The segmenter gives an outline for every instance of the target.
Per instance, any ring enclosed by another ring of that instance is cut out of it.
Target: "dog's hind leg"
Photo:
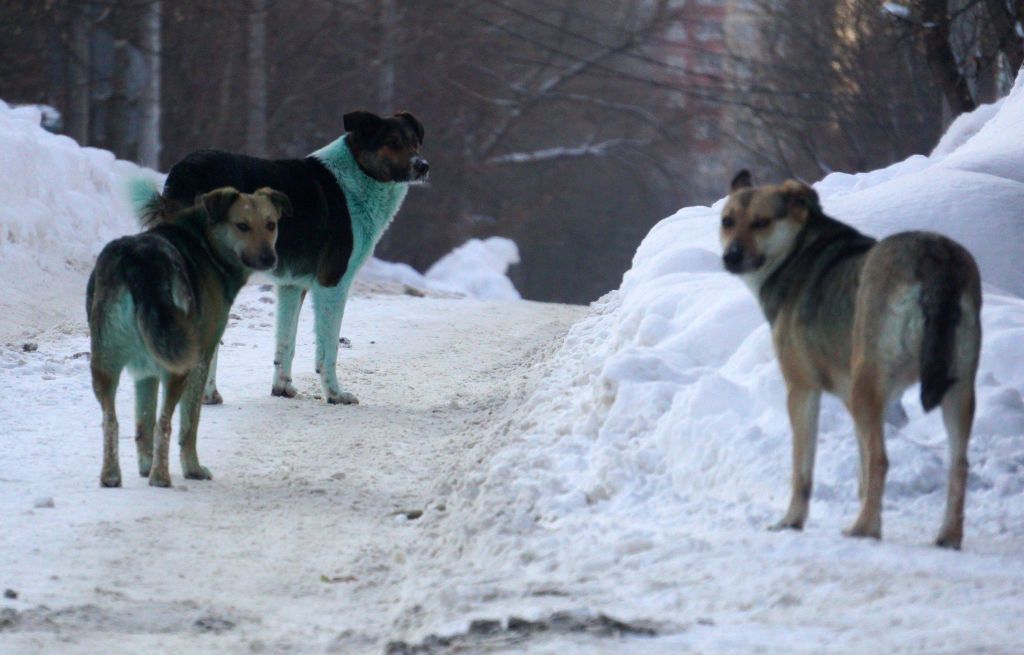
[[[153,454],[153,439],[159,388],[159,377],[147,377],[135,380],[135,410],[136,432],[135,440],[139,472],[140,476],[147,477],[151,470]]]
[[[881,538],[881,506],[888,466],[884,437],[884,415],[886,403],[886,393],[882,379],[875,367],[864,364],[854,366],[849,408],[854,419],[861,458],[862,474],[861,488],[862,494],[860,512],[853,525],[844,532],[847,536]]]
[[[216,378],[217,364],[219,352],[219,344],[214,350],[205,382],[202,399],[203,404],[212,405],[218,405],[223,403],[223,398],[217,389],[216,382]]]
[[[179,434],[180,460],[184,477],[190,479],[206,480],[213,479],[210,471],[199,463],[196,445],[198,428],[202,403],[201,399],[204,380],[208,377],[203,372],[204,367],[198,366],[190,375],[181,399],[179,414],[180,418]]]
[[[321,379],[322,387],[329,404],[358,404],[358,399],[352,393],[341,390],[337,380],[336,367],[340,328],[343,317],[348,290],[347,286],[340,284],[336,287],[326,288],[316,284],[313,288],[313,295],[316,341],[316,366]]]
[[[164,379],[164,397],[154,437],[154,458],[149,477],[149,485],[154,486],[167,487],[172,486],[169,471],[169,448],[171,433],[171,420],[176,406],[184,390],[188,376],[167,373]]]
[[[793,449],[791,501],[786,516],[772,527],[773,530],[790,529],[800,530],[804,526],[809,510],[809,503],[813,482],[813,473],[817,442],[821,390],[789,386],[787,404],[792,429]]]
[[[116,415],[115,397],[119,379],[120,371],[106,371],[94,363],[91,368],[93,388],[95,395],[101,406],[103,414],[103,461],[100,479],[102,487],[120,487],[122,483],[118,454],[119,425]]]
[[[945,514],[942,526],[935,543],[942,548],[960,549],[962,543],[964,511],[968,465],[967,450],[975,409],[975,395],[972,380],[962,380],[948,389],[942,401],[943,420],[948,434],[950,463]]]
[[[306,290],[294,285],[279,285],[277,289],[276,338],[272,392],[273,396],[292,398],[298,394],[292,383],[291,371],[295,352],[296,333],[302,304],[305,298]]]

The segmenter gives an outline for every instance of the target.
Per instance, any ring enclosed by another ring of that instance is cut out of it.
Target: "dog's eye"
[[[271,232],[273,232],[276,228],[276,223],[272,222],[268,222],[266,226],[266,229]]]
[[[248,232],[251,230],[250,226],[246,223],[236,223],[235,226],[239,231],[244,232]]]
[[[755,219],[751,224],[751,229],[757,230],[767,228],[771,224],[771,220],[766,218]]]
[[[397,139],[390,139],[385,142],[385,145],[389,148],[394,149],[398,149],[402,146],[401,142]]]
[[[735,225],[735,220],[731,216],[727,216],[722,218],[721,225],[723,229],[732,229]]]

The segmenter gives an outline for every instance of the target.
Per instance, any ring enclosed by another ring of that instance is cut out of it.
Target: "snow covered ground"
[[[324,404],[313,365],[312,317],[306,312],[300,327],[295,379],[301,396],[293,401],[270,397],[273,291],[248,286],[235,306],[220,354],[222,406],[203,408],[199,454],[216,477],[209,483],[185,481],[172,457],[172,490],[156,490],[139,476],[127,475],[123,489],[99,488],[100,425],[88,371],[88,337],[82,323],[37,334],[38,351],[25,353],[18,346],[0,348],[2,446],[0,458],[0,589],[15,589],[18,599],[0,601],[0,653],[90,653],[295,652],[380,653],[399,588],[391,581],[411,542],[434,538],[420,517],[445,511],[433,483],[480,435],[480,425],[514,410],[528,390],[536,366],[559,342],[582,308],[522,302],[486,302],[467,299],[360,294],[351,300],[342,334],[352,341],[339,355],[339,376],[360,395],[361,405],[341,408]],[[118,396],[123,471],[134,471],[131,385],[125,380]]]
[[[32,166],[47,184],[17,177],[2,199],[28,208],[13,230],[0,214],[0,375],[0,586],[17,591],[16,599],[0,599],[0,652],[288,652],[391,653],[1006,653],[1024,653],[1024,279],[1020,274],[1024,192],[1024,77],[1008,99],[957,121],[933,153],[860,175],[833,174],[817,184],[827,211],[876,235],[920,227],[948,233],[973,249],[986,281],[984,340],[963,553],[930,547],[941,517],[945,490],[945,437],[938,415],[923,415],[913,389],[903,399],[910,423],[888,435],[890,466],[881,543],[840,537],[856,513],[856,447],[849,418],[837,401],[824,402],[812,515],[804,533],[767,533],[788,501],[789,437],[781,380],[761,313],[746,287],[720,270],[716,207],[687,208],[657,224],[642,244],[621,286],[589,309],[453,297],[453,283],[466,295],[512,296],[499,277],[518,254],[503,241],[472,242],[426,274],[374,261],[347,311],[339,370],[364,404],[330,408],[318,400],[308,316],[303,316],[295,375],[301,398],[289,401],[268,396],[273,293],[256,285],[246,289],[235,307],[222,352],[220,379],[227,404],[204,411],[198,447],[215,481],[183,483],[173,464],[174,490],[157,490],[130,476],[122,490],[99,490],[100,417],[89,389],[86,336],[80,310],[84,273],[103,240],[133,227],[111,219],[118,176],[138,170],[31,129],[0,105],[0,140],[25,131],[20,168],[0,157],[3,175]],[[123,425],[130,426],[131,388],[126,383],[118,400]],[[121,466],[131,471],[132,438],[124,434]],[[51,290],[53,301],[32,312],[34,296]],[[74,218],[59,227],[56,207]],[[51,168],[68,182],[57,189]]]

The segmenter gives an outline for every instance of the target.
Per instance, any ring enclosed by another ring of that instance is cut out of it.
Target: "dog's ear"
[[[752,179],[750,171],[746,169],[741,169],[734,177],[731,182],[729,191],[731,193],[740,189],[752,187]]]
[[[418,119],[416,119],[410,112],[402,111],[395,114],[395,117],[407,123],[413,130],[420,144],[422,144],[424,139],[424,130],[423,126]]]
[[[790,178],[782,185],[782,189],[790,215],[801,222],[805,222],[812,217],[821,214],[821,209],[818,195],[815,190],[806,184]]]
[[[279,217],[283,218],[292,216],[293,212],[293,208],[289,197],[285,194],[269,187],[264,187],[255,191],[254,195],[260,195],[266,197],[275,207],[279,213]]]
[[[240,193],[238,190],[232,187],[223,187],[207,193],[201,196],[201,201],[211,224],[217,224],[227,220],[227,214],[233,204],[238,200]]]
[[[384,120],[372,112],[357,110],[344,115],[344,127],[345,131],[350,133],[369,134],[378,131],[383,125]]]

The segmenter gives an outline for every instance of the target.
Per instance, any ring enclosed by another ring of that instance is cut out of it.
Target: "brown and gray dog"
[[[804,528],[811,494],[821,392],[828,391],[842,399],[854,418],[860,455],[860,513],[846,535],[881,538],[881,504],[888,465],[884,440],[883,415],[888,401],[920,379],[921,403],[927,412],[940,404],[949,440],[950,466],[945,517],[935,544],[959,550],[962,541],[965,488],[968,471],[967,449],[975,410],[974,385],[981,343],[980,307],[982,301],[980,275],[973,257],[960,245],[936,233],[906,232],[877,241],[822,213],[816,191],[792,179],[779,186],[752,186],[749,173],[743,170],[734,180],[722,213],[720,233],[725,269],[739,276],[753,290],[772,328],[774,346],[787,387],[789,415],[793,434],[792,496],[787,514],[773,528]]]
[[[103,412],[104,449],[101,484],[106,487],[122,486],[118,455],[118,423],[115,410],[115,398],[121,371],[126,368],[135,380],[136,440],[139,471],[153,486],[171,486],[168,461],[172,414],[181,400],[180,427],[181,464],[185,478],[210,479],[212,474],[198,462],[196,441],[203,389],[210,361],[226,325],[231,304],[253,270],[270,270],[276,266],[277,222],[291,211],[286,195],[266,188],[244,195],[233,188],[222,188],[202,195],[195,207],[168,213],[158,195],[152,195],[145,217],[155,228],[110,242],[101,252],[88,283],[86,304],[91,340],[91,368],[93,388]],[[158,387],[163,382],[164,398],[158,421],[156,412]]]

